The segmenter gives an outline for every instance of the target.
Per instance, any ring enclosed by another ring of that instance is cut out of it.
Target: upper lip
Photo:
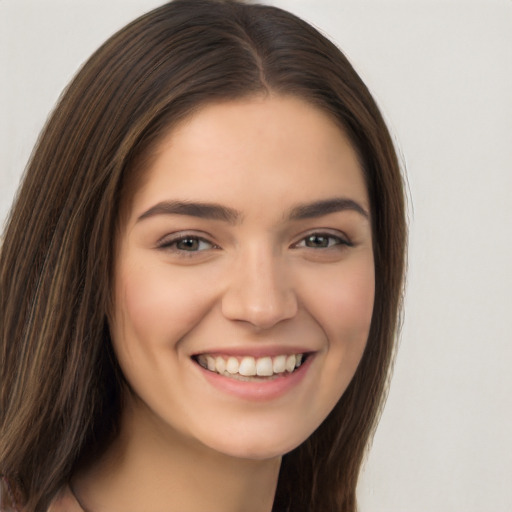
[[[268,356],[272,357],[280,355],[304,354],[317,351],[310,347],[281,345],[274,345],[276,346],[238,347],[227,347],[223,348],[219,347],[214,347],[196,352],[192,354],[192,358],[203,354],[206,355],[219,355],[239,357],[247,356],[257,358]]]

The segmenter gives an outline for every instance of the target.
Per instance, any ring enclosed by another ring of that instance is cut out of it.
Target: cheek
[[[344,330],[352,331],[358,339],[362,334],[365,342],[368,334],[372,316],[374,303],[375,289],[373,263],[361,269],[357,269],[342,279],[336,292],[336,297],[332,297],[332,318],[336,320],[333,324]]]
[[[310,313],[324,332],[327,340],[326,349],[325,371],[322,377],[326,381],[324,389],[333,394],[333,403],[339,398],[349,383],[360,361],[367,342],[373,311],[375,289],[373,259],[369,258],[363,261],[359,261],[357,265],[348,265],[338,272],[331,275],[325,286],[321,287],[322,293],[317,293],[317,300],[311,302]]]
[[[164,265],[155,265],[139,266],[126,264],[119,269],[115,299],[114,336],[117,346],[122,345],[126,351],[131,351],[137,346],[142,349],[168,348],[177,343],[185,334],[191,330],[208,309],[209,299],[205,294],[204,281],[202,286],[186,273],[172,272],[170,268]]]
[[[366,341],[371,321],[374,302],[375,288],[373,260],[368,259],[365,263],[352,266],[348,266],[338,273],[333,273],[324,288],[316,310],[318,321],[327,333],[332,345],[337,342],[349,345],[352,339],[356,342]]]

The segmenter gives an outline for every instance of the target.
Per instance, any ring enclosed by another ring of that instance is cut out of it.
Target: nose
[[[269,329],[282,321],[293,318],[296,314],[298,309],[297,298],[290,279],[288,270],[279,257],[275,255],[269,250],[258,248],[240,257],[230,271],[229,284],[222,298],[222,311],[224,316],[230,320],[247,322],[259,330]]]

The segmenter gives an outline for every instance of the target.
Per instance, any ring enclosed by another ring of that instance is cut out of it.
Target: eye
[[[327,233],[311,233],[294,245],[294,247],[302,248],[323,249],[327,249],[342,245],[347,246],[352,246],[351,242],[347,239],[342,237]]]
[[[200,252],[216,248],[217,246],[204,238],[194,235],[187,234],[168,239],[164,239],[158,244],[158,248],[168,250],[179,253],[189,253]]]
[[[212,244],[204,240],[197,237],[192,237],[188,237],[182,238],[174,242],[176,249],[185,251],[194,252],[212,248]]]

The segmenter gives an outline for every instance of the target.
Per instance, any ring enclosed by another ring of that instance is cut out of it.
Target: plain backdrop
[[[316,25],[342,48],[374,94],[388,122],[409,179],[410,252],[404,327],[388,402],[367,460],[359,489],[361,512],[510,512],[512,508],[512,32],[512,0],[276,0],[271,3],[289,9]],[[155,0],[0,0],[0,222],[4,220],[37,135],[60,92],[83,62],[109,35],[137,16],[163,2]]]

